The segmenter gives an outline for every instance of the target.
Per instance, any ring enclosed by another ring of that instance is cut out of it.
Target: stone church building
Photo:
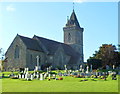
[[[33,38],[30,38],[23,36],[17,34],[13,41],[6,52],[5,57],[6,55],[7,61],[4,65],[4,67],[6,71],[16,69],[16,70],[22,68],[28,67],[30,71],[31,70],[34,70],[37,65],[37,61],[36,57],[39,56],[39,64],[43,70],[44,69],[51,65],[53,69],[59,68],[60,69],[65,69],[64,66],[65,65],[66,65],[68,69],[79,69],[79,67],[83,62],[83,28],[81,28],[76,16],[76,15],[73,9],[72,15],[71,13],[70,19],[68,19],[66,24],[64,28],[63,26],[64,36],[64,43],[59,42],[41,37],[34,35]]]

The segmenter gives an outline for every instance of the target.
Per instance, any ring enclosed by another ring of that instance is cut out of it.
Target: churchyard
[[[28,67],[27,69],[26,67],[23,71],[15,72],[4,72],[0,74],[0,80],[2,80],[2,92],[118,92],[118,86],[119,82],[120,72],[114,70],[110,71],[98,71],[87,68],[85,71],[81,66],[79,70],[67,70],[67,68],[64,69],[66,70],[51,70],[51,67],[47,68],[47,71],[38,71],[36,66],[35,71],[29,71]]]

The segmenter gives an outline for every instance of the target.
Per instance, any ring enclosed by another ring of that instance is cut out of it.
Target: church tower
[[[66,24],[64,28],[63,26],[64,36],[64,43],[71,46],[73,49],[76,49],[74,50],[80,54],[80,63],[83,63],[83,31],[84,29],[80,27],[80,25],[77,19],[74,9],[73,10],[73,11],[70,17],[70,18],[71,19],[67,18],[67,24]]]

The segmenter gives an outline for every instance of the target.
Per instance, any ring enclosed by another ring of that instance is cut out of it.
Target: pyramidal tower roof
[[[67,20],[67,22],[66,26],[76,26],[80,27],[79,23],[76,16],[74,9],[73,10],[73,11],[70,17],[71,18]]]

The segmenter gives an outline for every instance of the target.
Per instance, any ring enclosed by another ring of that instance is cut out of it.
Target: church
[[[21,68],[29,68],[29,70],[34,70],[37,65],[37,57],[39,57],[38,63],[42,70],[46,69],[47,67],[52,66],[52,69],[65,69],[64,67],[66,64],[67,69],[79,69],[80,65],[83,64],[84,59],[83,52],[83,30],[84,30],[80,25],[77,19],[74,9],[73,10],[73,11],[70,17],[70,18],[67,19],[67,23],[66,24],[63,28],[64,36],[64,43],[59,42],[41,37],[37,35],[35,35],[31,38],[30,38],[20,35],[17,34],[13,41],[10,45],[5,54],[6,59],[7,57],[7,62],[4,63],[4,69],[7,71],[13,70],[17,70]]]

